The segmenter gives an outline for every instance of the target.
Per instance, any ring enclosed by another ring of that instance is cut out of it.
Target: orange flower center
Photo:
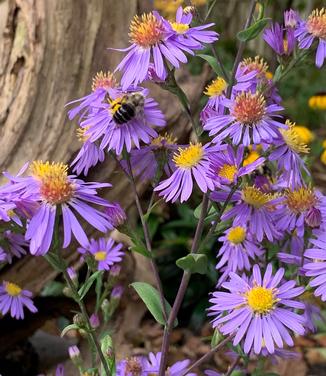
[[[116,82],[114,77],[112,73],[110,72],[105,73],[101,71],[100,71],[93,77],[92,84],[92,90],[94,91],[99,88],[102,88],[107,89],[112,88],[116,86]]]
[[[61,163],[48,162],[44,163],[41,161],[34,161],[31,165],[31,173],[34,178],[40,182],[40,193],[43,199],[48,203],[55,205],[63,203],[69,201],[73,195],[75,190],[74,186],[68,177],[68,166]]]
[[[309,17],[306,24],[308,32],[310,33],[316,37],[324,39],[326,39],[326,9],[324,8],[323,8],[319,10],[318,9],[314,10],[313,11]]]
[[[235,100],[235,104],[231,113],[235,118],[239,122],[246,125],[253,125],[257,123],[262,120],[266,112],[266,105],[264,97],[258,93],[253,94],[250,92],[246,92],[238,95]]]
[[[315,206],[318,202],[318,200],[314,193],[314,191],[310,188],[309,188],[302,187],[298,189],[293,191],[288,190],[286,193],[286,201],[287,205],[292,212],[296,214],[299,214],[306,211]]]
[[[148,48],[156,44],[162,40],[164,33],[164,29],[161,21],[160,21],[151,13],[147,14],[144,14],[140,17],[136,15],[131,23],[129,36],[130,36],[132,42],[143,48]]]

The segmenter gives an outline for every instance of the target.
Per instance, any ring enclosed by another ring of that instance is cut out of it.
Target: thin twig
[[[199,367],[202,364],[210,359],[214,353],[221,349],[223,347],[230,341],[233,336],[234,335],[230,335],[227,337],[217,345],[210,350],[210,351],[205,354],[199,359],[190,366],[187,370],[183,372],[180,376],[183,376],[189,373],[195,368]],[[233,363],[231,366],[232,367]]]
[[[184,271],[180,285],[171,311],[164,332],[163,337],[163,341],[161,353],[162,353],[160,365],[159,376],[163,376],[165,373],[166,364],[170,338],[170,333],[178,313],[184,297],[191,275],[191,273],[187,271]],[[207,194],[204,194],[202,202],[202,206],[199,220],[197,225],[195,234],[191,249],[191,253],[195,253],[198,251],[198,247],[204,226],[204,223],[207,212],[209,202]]]
[[[99,356],[104,369],[107,376],[111,375],[108,365],[106,361],[100,345],[92,328],[90,321],[89,316],[87,312],[86,307],[84,303],[81,299],[77,298],[79,299],[75,299],[77,302],[80,308],[82,315],[86,322],[87,329],[87,333],[88,333],[96,349]],[[70,289],[75,297],[79,297],[78,292],[76,288],[67,271],[65,267],[62,272],[65,279]]]
[[[150,237],[149,230],[146,220],[144,218],[144,213],[140,201],[132,171],[131,164],[129,159],[127,159],[127,163],[128,167],[130,180],[132,188],[134,193],[136,206],[138,211],[142,226],[145,240],[146,247],[149,252],[152,253],[152,249]],[[167,309],[165,301],[163,289],[157,266],[153,258],[150,259],[151,266],[156,282],[157,287],[158,289],[163,310],[163,316],[165,321],[169,320],[168,319]]]
[[[230,376],[236,367],[238,363],[241,358],[240,356],[237,356],[235,360],[234,358],[234,360],[230,366],[226,374],[224,375],[226,376]]]

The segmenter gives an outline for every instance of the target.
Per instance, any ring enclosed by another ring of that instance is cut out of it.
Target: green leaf
[[[139,253],[148,258],[152,258],[152,255],[143,244],[135,244],[130,247],[130,249],[131,251]]]
[[[166,325],[163,314],[163,309],[160,298],[159,292],[153,287],[147,283],[141,282],[135,282],[130,285],[135,289],[135,290],[157,322],[163,325]],[[171,306],[165,299],[165,306],[168,314],[171,312]],[[175,322],[175,327],[177,324],[177,319]]]
[[[181,258],[176,261],[176,265],[180,268],[191,273],[194,273],[205,274],[207,270],[207,261],[208,263],[207,256],[204,254],[189,254],[186,256]]]
[[[218,63],[214,57],[210,55],[204,54],[197,54],[196,56],[201,58],[206,61],[217,75],[222,75],[222,73]]]
[[[253,39],[257,37],[260,33],[266,26],[270,20],[270,18],[262,18],[246,29],[241,31],[237,33],[237,37],[240,41],[245,42],[246,42]]]
[[[85,283],[85,284],[79,289],[78,294],[81,301],[85,296],[91,287],[92,285],[100,274],[103,274],[103,271],[97,271],[93,273]]]
[[[216,208],[213,207],[215,206],[211,206],[207,215],[205,219],[205,221],[209,221],[213,220],[216,215],[217,217],[217,212]],[[202,204],[199,204],[194,211],[194,217],[199,220],[201,213]]]
[[[213,335],[211,339],[211,348],[213,348],[217,346],[224,338],[224,337],[216,327],[213,334]]]
[[[51,296],[62,296],[63,294],[63,289],[65,286],[62,282],[54,281],[50,281],[44,286],[40,294],[40,295],[44,297]]]
[[[67,326],[62,330],[61,334],[61,338],[62,337],[68,332],[71,330],[78,330],[79,328],[79,326],[75,324],[71,324]]]

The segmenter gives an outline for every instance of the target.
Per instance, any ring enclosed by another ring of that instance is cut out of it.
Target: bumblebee
[[[114,121],[118,124],[122,124],[126,123],[136,117],[143,112],[145,99],[143,94],[139,92],[135,92],[133,93],[129,93],[125,95],[118,101],[111,101],[111,110],[113,113],[113,117]]]

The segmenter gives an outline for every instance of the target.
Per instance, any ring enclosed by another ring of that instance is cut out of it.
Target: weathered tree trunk
[[[113,70],[121,58],[121,53],[107,50],[108,47],[125,47],[128,43],[128,27],[130,20],[137,12],[149,7],[150,1],[130,0],[0,0],[0,135],[1,139],[0,158],[0,171],[8,170],[15,174],[25,162],[37,159],[69,162],[80,146],[75,135],[76,126],[68,121],[64,107],[67,102],[84,95],[90,91],[92,78],[97,71]],[[46,262],[41,258],[27,257],[1,272],[1,279],[9,279],[21,284],[35,293],[39,292],[43,285],[54,276]],[[120,201],[125,208],[132,204],[133,198],[126,179],[116,172],[116,164],[108,157],[105,163],[93,169],[88,179],[98,181],[111,181],[113,188],[105,192],[110,200]],[[185,141],[185,137],[190,130],[187,118],[173,95],[152,85],[152,95],[159,101],[175,136],[182,135],[181,141]],[[192,103],[197,103],[207,77],[207,71],[189,81],[189,73],[185,70],[180,72],[180,80]],[[140,191],[145,187],[139,186]]]

